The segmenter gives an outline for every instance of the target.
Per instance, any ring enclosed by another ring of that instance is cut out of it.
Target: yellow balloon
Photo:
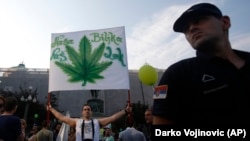
[[[138,74],[140,81],[144,84],[149,85],[151,86],[155,84],[158,78],[158,74],[156,70],[150,65],[148,64],[146,64],[142,66],[139,70]]]

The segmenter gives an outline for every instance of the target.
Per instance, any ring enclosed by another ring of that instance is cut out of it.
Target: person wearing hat
[[[108,125],[104,127],[105,133],[104,137],[104,141],[115,141],[114,136],[113,138],[112,131],[111,124],[108,124]]]
[[[184,124],[200,125],[201,124],[249,124],[250,120],[249,116],[250,92],[250,53],[233,49],[230,43],[229,36],[229,30],[231,23],[229,16],[224,16],[218,7],[209,3],[200,3],[192,6],[183,13],[175,22],[172,29],[176,32],[182,33],[185,35],[186,39],[193,49],[196,50],[196,57],[185,59],[171,65],[164,73],[157,87],[161,87],[161,91],[164,87],[166,93],[160,97],[154,96],[153,113],[153,125]]]

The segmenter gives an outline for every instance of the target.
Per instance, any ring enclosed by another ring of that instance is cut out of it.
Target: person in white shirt
[[[90,105],[88,104],[84,104],[82,108],[82,117],[80,118],[71,118],[64,115],[52,108],[51,104],[49,103],[47,106],[47,110],[49,110],[56,118],[72,127],[75,127],[76,131],[76,141],[99,141],[99,132],[101,127],[104,127],[109,124],[115,121],[124,116],[132,110],[130,106],[128,105],[125,109],[120,111],[116,113],[111,116],[103,118],[97,119],[93,119],[92,116],[92,109]]]

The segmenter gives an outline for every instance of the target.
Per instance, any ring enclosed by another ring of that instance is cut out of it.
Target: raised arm
[[[75,127],[76,125],[76,119],[68,117],[62,114],[52,107],[50,103],[47,105],[47,110],[49,111],[59,120],[66,123],[67,124],[72,127]]]
[[[111,116],[104,118],[102,118],[98,119],[101,126],[103,127],[109,124],[110,123],[114,122],[119,119],[126,115],[127,113],[132,112],[132,108],[128,105],[125,109],[120,111],[116,113]]]

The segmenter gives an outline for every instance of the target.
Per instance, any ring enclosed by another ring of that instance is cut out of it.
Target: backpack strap
[[[82,129],[81,127],[82,131],[82,141],[84,141],[84,119],[82,122]]]
[[[94,141],[94,131],[95,133],[94,123],[93,119],[91,119],[92,133],[92,138]],[[84,126],[85,128],[84,124],[85,126],[84,121],[83,119],[82,126],[82,141],[84,141]]]
[[[95,131],[93,119],[91,119],[92,129],[92,137],[94,141],[94,135]]]

